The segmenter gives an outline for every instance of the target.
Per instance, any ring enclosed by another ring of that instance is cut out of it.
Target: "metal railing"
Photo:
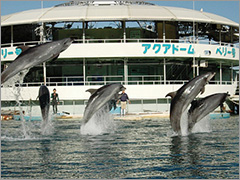
[[[110,75],[106,76],[108,75],[104,76],[87,76],[86,78],[86,82],[87,84],[96,82],[97,84],[100,80],[101,83],[102,81],[104,85],[106,85],[108,81],[109,82],[113,83],[116,82],[123,82],[123,76],[119,75],[115,75],[109,76]],[[111,80],[108,79],[112,78],[111,79]]]
[[[101,77],[101,76],[88,76],[88,77],[86,81],[80,80],[70,81],[71,78],[74,78],[72,77],[54,77],[51,78],[59,79],[64,79],[67,81],[51,81],[54,80],[49,77],[48,76],[48,80],[46,83],[47,86],[75,86],[94,85],[104,85],[112,83],[119,83],[125,85],[182,85],[188,82],[188,80],[167,80],[165,81],[161,79],[159,80],[147,80],[143,78],[147,78],[141,76],[143,79],[135,80],[131,80],[125,81],[124,79],[112,80],[108,80],[106,79],[112,77],[119,78],[122,76],[102,76],[102,78],[103,79],[93,80],[89,80],[90,78],[97,77]],[[25,83],[21,83],[23,84],[16,83],[17,86],[26,87],[34,87],[39,86],[44,84],[44,82],[29,82]],[[216,80],[218,81],[210,81],[209,84],[212,85],[231,85],[235,82],[229,81],[222,81]],[[81,76],[73,76],[80,79],[84,77]]]

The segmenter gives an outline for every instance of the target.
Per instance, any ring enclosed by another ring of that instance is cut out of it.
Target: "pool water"
[[[114,130],[108,132],[94,135],[80,134],[80,120],[56,120],[52,122],[52,127],[51,132],[45,135],[41,135],[41,122],[37,121],[27,122],[29,137],[24,137],[22,131],[22,123],[19,121],[1,121],[1,178],[34,178],[49,179],[58,178],[73,179],[102,178],[108,179],[119,178],[155,178],[159,179],[166,178],[185,178],[192,179],[199,178],[224,179],[239,178],[239,123],[238,116],[227,119],[218,119],[210,120],[211,130],[210,132],[190,134],[186,136],[178,136],[172,137],[168,135],[171,130],[169,119],[149,119],[138,121],[134,121],[114,120]]]

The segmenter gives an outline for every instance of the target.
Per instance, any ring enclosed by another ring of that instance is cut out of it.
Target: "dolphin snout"
[[[62,44],[62,48],[61,52],[65,50],[71,45],[74,40],[73,38],[66,38],[58,42]]]
[[[214,72],[209,72],[207,78],[207,82],[208,82],[214,77],[216,73]]]
[[[126,90],[126,86],[125,88],[123,85],[120,87],[120,91]]]
[[[64,43],[65,45],[70,46],[74,40],[74,38],[70,37],[69,39],[68,37]]]

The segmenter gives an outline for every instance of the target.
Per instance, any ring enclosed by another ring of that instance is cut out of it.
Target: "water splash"
[[[22,131],[24,138],[29,139],[31,137],[31,133],[30,129],[31,129],[28,125],[27,127],[26,121],[24,117],[23,110],[21,106],[22,103],[20,99],[23,99],[21,95],[21,88],[20,84],[22,84],[25,76],[28,73],[29,69],[25,69],[13,77],[3,84],[3,87],[12,87],[12,92],[15,98],[15,100],[19,109],[20,113],[21,120],[22,126]],[[29,114],[30,112],[30,117],[29,122],[31,119],[31,109],[30,107]],[[15,85],[16,84],[18,85]]]
[[[182,114],[180,121],[181,133],[182,136],[189,136],[187,135],[191,132],[188,132],[188,109],[190,108],[187,108]]]
[[[197,133],[208,132],[212,132],[212,128],[210,124],[210,118],[208,114],[207,116],[206,116],[200,120],[200,121],[196,123],[192,130],[192,133]]]
[[[22,126],[22,131],[24,138],[28,138],[26,139],[30,138],[31,134],[30,130],[26,123],[26,121],[24,117],[23,110],[21,106],[22,102],[21,104],[20,97],[21,97],[20,90],[21,90],[20,86],[16,87],[17,86],[13,86],[13,92],[15,99],[17,103],[18,108],[19,108],[21,120]],[[31,115],[29,120],[30,121],[31,119]]]
[[[52,135],[54,131],[54,125],[52,119],[52,115],[48,114],[50,115],[48,115],[46,120],[44,119],[42,119],[41,124],[41,134],[44,135]]]
[[[14,87],[16,83],[18,84],[22,84],[24,79],[25,75],[29,72],[30,68],[23,70],[14,76],[12,77],[7,81],[2,84],[4,88],[5,87],[10,87],[8,86],[13,87]]]
[[[106,105],[96,112],[93,116],[86,124],[82,125],[80,129],[80,133],[83,135],[99,135],[107,133],[111,133],[115,131],[116,125],[114,122],[113,117],[109,112],[109,108],[108,105]]]
[[[170,129],[167,133],[167,137],[174,137],[179,136],[179,134],[175,132],[171,129],[171,131]]]
[[[210,120],[209,115],[208,115],[203,118],[193,126],[193,128],[191,132],[188,131],[188,109],[190,108],[187,108],[182,114],[180,121],[181,133],[180,135],[172,130],[167,133],[167,136],[170,137],[179,136],[179,135],[183,136],[187,136],[192,133],[196,133],[211,132],[212,130],[210,123]]]

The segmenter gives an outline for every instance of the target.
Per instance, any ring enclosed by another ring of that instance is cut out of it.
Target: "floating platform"
[[[137,114],[128,114],[124,116],[114,116],[114,119],[117,120],[136,120],[151,119],[167,118],[169,118],[170,115],[167,113],[141,113]]]
[[[25,121],[30,121],[28,120],[33,121],[41,121],[42,119],[42,117],[40,116],[25,116],[24,114],[23,118],[24,116]],[[13,115],[13,119],[19,121],[21,120],[21,115]]]
[[[58,114],[54,114],[52,117],[52,119],[80,119],[83,117],[81,116],[77,116],[67,115],[63,113],[56,113]],[[26,121],[30,121],[28,120],[35,121],[41,121],[42,119],[42,117],[40,116],[33,116],[29,117],[31,116],[24,116],[26,115],[23,116]],[[13,115],[13,119],[18,121],[21,120],[21,115]]]
[[[210,119],[225,119],[230,118],[230,113],[210,113],[209,115]]]
[[[116,120],[127,120],[129,121],[149,119],[158,119],[165,118],[169,119],[170,117],[169,113],[137,113],[135,114],[128,114],[124,116],[117,115],[113,115],[115,121]],[[53,119],[58,120],[81,120],[83,117],[83,115],[68,115],[60,113],[57,114],[52,116]],[[230,118],[230,113],[210,113],[209,115],[210,119],[225,119]],[[31,120],[32,121],[41,121],[43,117],[39,116],[24,116],[24,119],[27,121]],[[21,116],[19,115],[13,115],[13,119],[16,120],[21,120]]]

